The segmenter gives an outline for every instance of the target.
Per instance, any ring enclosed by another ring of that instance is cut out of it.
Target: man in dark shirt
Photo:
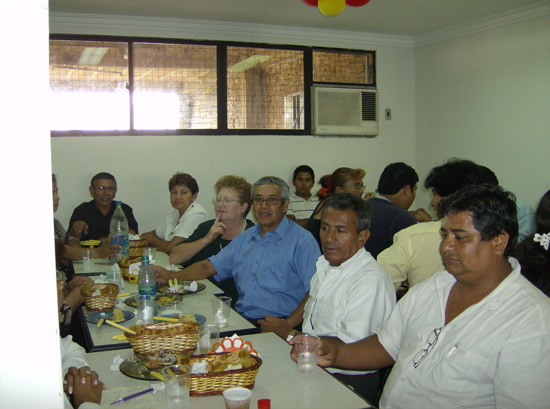
[[[408,211],[416,196],[417,183],[419,179],[415,170],[403,162],[389,164],[384,170],[379,180],[377,196],[368,200],[371,210],[371,236],[365,245],[365,249],[375,258],[384,250],[392,245],[394,234],[420,221],[431,221],[431,216],[426,210],[420,209],[413,212]]]
[[[117,189],[117,185],[114,176],[106,172],[102,172],[93,177],[89,189],[90,194],[94,199],[89,202],[85,202],[75,208],[71,217],[69,225],[69,235],[79,238],[80,241],[101,239],[109,236],[110,224],[111,219],[116,207],[114,200]],[[135,218],[131,207],[123,203],[122,208],[127,218],[130,232],[132,234],[138,234],[138,224]]]

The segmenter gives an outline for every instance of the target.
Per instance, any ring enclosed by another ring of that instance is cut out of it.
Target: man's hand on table
[[[170,271],[160,266],[156,265],[152,265],[151,267],[155,273],[157,283],[161,284],[165,284],[169,281],[167,280],[174,278],[175,274],[175,271]]]
[[[88,227],[89,227],[86,222],[82,221],[75,221],[71,227],[70,226],[69,235],[72,236],[76,237],[80,239],[82,235],[82,233],[87,234],[88,234]]]
[[[336,337],[320,337],[317,350],[317,357],[316,361],[317,365],[324,367],[328,367],[333,366],[336,359],[338,355],[338,345],[344,343]],[[296,362],[298,353],[297,353],[295,345],[295,340],[294,338],[289,341],[289,343],[292,347],[290,354],[291,359]]]
[[[293,328],[286,320],[272,316],[267,316],[263,319],[258,320],[258,325],[260,326],[261,332],[273,332],[283,339],[286,340],[287,337],[293,329]]]
[[[95,371],[91,371],[89,366],[78,368],[72,367],[68,370],[64,380],[64,390],[66,394],[70,396],[71,402],[74,408],[78,408],[83,402],[90,402],[100,404],[102,392],[106,387],[99,379],[98,375]]]
[[[76,275],[71,281],[67,283],[66,290],[67,288],[67,292],[69,292],[87,282],[93,285],[94,281],[88,277],[79,275]]]

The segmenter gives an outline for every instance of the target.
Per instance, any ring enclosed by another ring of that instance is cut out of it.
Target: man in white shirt
[[[319,202],[319,198],[315,195],[310,194],[315,182],[315,178],[313,169],[306,165],[301,165],[294,170],[292,182],[295,188],[295,193],[291,194],[289,204],[286,215],[289,219],[294,221],[304,228],[308,220],[315,209]]]
[[[346,344],[335,338],[323,338],[318,353],[318,364],[353,369],[374,369],[395,363],[382,394],[380,408],[410,409],[421,408],[547,408],[550,401],[550,299],[525,279],[516,260],[508,257],[515,247],[518,234],[518,224],[513,196],[499,187],[469,186],[444,199],[439,205],[444,216],[440,249],[446,269],[413,287],[399,302],[386,323],[376,330],[375,334],[352,344]]]
[[[369,229],[370,216],[368,204],[358,196],[348,193],[331,196],[326,200],[321,219],[320,236],[324,255],[319,258],[316,264],[316,272],[311,281],[310,290],[298,308],[286,320],[268,316],[259,322],[263,331],[273,331],[283,338],[289,340],[298,332],[292,328],[302,323],[303,332],[315,335],[333,336],[346,343],[356,341],[369,335],[388,318],[395,304],[396,297],[392,282],[388,274],[363,247],[369,236]],[[330,372],[371,402],[375,401],[379,385],[379,371],[348,371],[329,368]]]

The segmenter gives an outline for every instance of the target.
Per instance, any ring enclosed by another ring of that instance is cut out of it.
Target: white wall
[[[131,137],[52,137],[52,154],[53,170],[59,177],[61,204],[56,216],[66,227],[75,206],[90,199],[87,188],[92,176],[102,170],[115,174],[119,187],[117,197],[132,206],[140,226],[140,232],[151,230],[161,223],[170,208],[167,184],[169,178],[177,171],[188,172],[198,180],[200,191],[198,201],[212,210],[213,186],[217,179],[226,174],[235,174],[245,177],[252,183],[261,176],[276,175],[290,182],[292,170],[298,165],[310,164],[319,177],[342,166],[361,167],[367,171],[365,182],[369,190],[374,190],[381,171],[389,162],[403,161],[415,166],[414,52],[411,40],[394,37],[369,36],[363,34],[267,27],[235,27],[218,23],[214,26],[192,22],[182,22],[171,20],[149,20],[140,22],[129,18],[108,20],[104,18],[55,15],[51,20],[51,32],[118,35],[179,36],[183,38],[224,39],[294,44],[340,47],[374,49],[377,53],[377,77],[381,110],[387,107],[392,109],[393,120],[380,122],[380,135],[375,138],[316,138],[309,136],[157,136]]]
[[[416,167],[421,178],[426,176],[430,168],[453,156],[472,160],[489,167],[496,173],[501,185],[535,208],[540,198],[550,187],[550,16],[543,17],[416,48]]]
[[[2,123],[3,141],[0,171],[4,175],[0,208],[3,215],[1,246],[5,249],[2,259],[2,294],[0,301],[2,316],[0,343],[2,354],[0,366],[0,408],[21,409],[62,408],[62,397],[58,318],[57,309],[54,253],[52,238],[49,129],[47,125],[48,65],[48,1],[40,0],[32,3],[32,8],[25,2],[0,2],[0,14],[3,20],[0,26],[0,37],[8,40],[3,43],[4,63],[0,64],[0,76],[2,80]],[[24,21],[18,21],[18,16],[24,16]],[[11,63],[5,63],[7,57]]]

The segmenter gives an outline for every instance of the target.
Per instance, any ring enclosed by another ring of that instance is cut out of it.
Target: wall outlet
[[[385,119],[387,120],[391,120],[392,118],[391,109],[385,109]]]

